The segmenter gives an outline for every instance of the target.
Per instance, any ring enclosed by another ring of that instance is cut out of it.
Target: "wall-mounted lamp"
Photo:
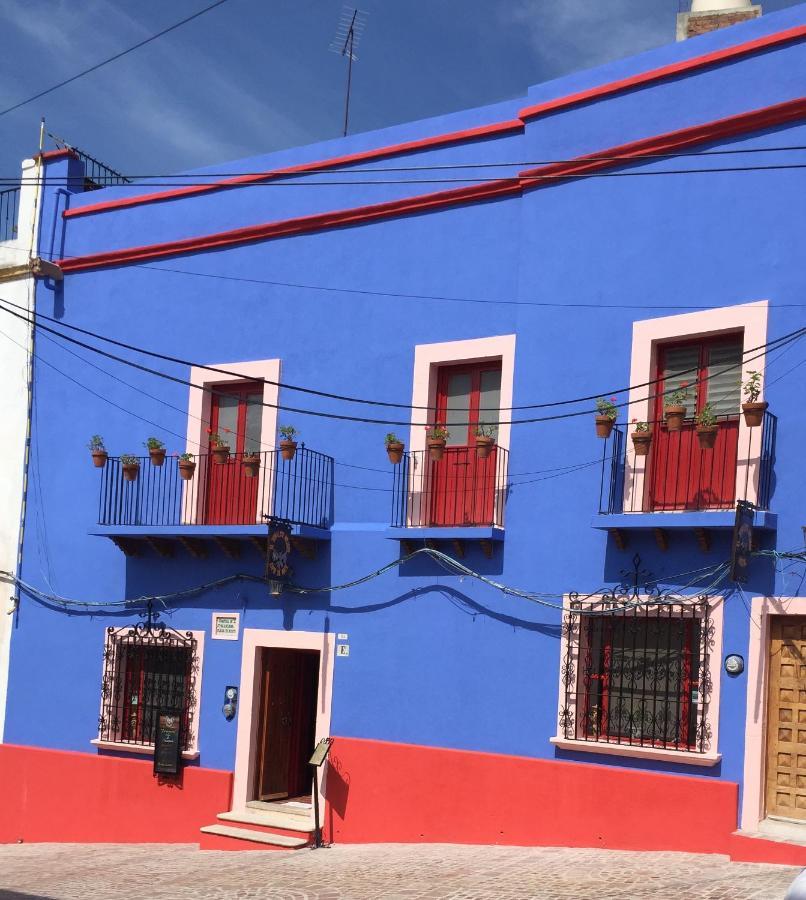
[[[235,716],[237,707],[238,692],[238,688],[234,686],[227,686],[225,689],[224,703],[222,707],[222,712],[227,721],[231,721]]]
[[[269,584],[271,596],[278,597],[282,595],[283,591],[283,583],[279,581],[274,580],[270,580]]]

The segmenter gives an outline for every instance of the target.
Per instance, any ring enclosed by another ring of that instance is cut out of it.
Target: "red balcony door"
[[[257,382],[215,386],[212,398],[210,427],[231,449],[229,461],[218,465],[208,456],[205,524],[255,524],[258,520],[257,502],[259,485],[266,472],[259,477],[247,477],[242,464],[242,454],[261,451],[262,385]]]
[[[479,364],[446,367],[439,369],[437,384],[437,421],[445,425],[449,432],[443,459],[430,463],[430,522],[438,526],[469,526],[494,524],[497,460],[497,448],[485,459],[478,459],[475,448],[476,427],[480,424],[489,424],[497,440],[500,402],[501,366],[498,361]]]
[[[699,340],[663,345],[659,348],[657,376],[659,380],[654,412],[654,437],[649,461],[648,504],[650,511],[732,508],[735,502],[741,384],[742,340],[738,334],[708,340]],[[683,382],[688,382],[687,417],[680,431],[669,432],[664,421],[663,394],[680,387]],[[709,402],[720,426],[714,449],[702,450],[697,439],[695,416]]]

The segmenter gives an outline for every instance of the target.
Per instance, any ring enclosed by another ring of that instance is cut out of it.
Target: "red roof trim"
[[[705,67],[727,62],[786,43],[798,40],[806,37],[806,26],[799,26],[744,43],[678,62],[587,90],[524,108],[519,111],[519,117],[524,120],[594,100],[684,74],[696,71]]]
[[[60,158],[66,158],[66,157],[78,159],[78,154],[70,148],[62,148],[40,153],[35,158],[47,161],[54,161]]]
[[[794,100],[614,147],[570,161],[522,171],[516,179],[511,178],[354,208],[298,217],[208,235],[60,260],[59,264],[64,272],[74,272],[238,245],[433,210],[471,202],[489,200],[520,193],[525,188],[538,188],[556,184],[558,179],[621,166],[640,159],[643,154],[664,153],[806,118],[806,96]]]

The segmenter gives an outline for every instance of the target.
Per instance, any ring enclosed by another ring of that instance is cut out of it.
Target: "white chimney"
[[[749,0],[692,0],[690,12],[677,14],[677,41],[682,40],[755,18],[761,15],[762,10],[760,5],[755,5]]]

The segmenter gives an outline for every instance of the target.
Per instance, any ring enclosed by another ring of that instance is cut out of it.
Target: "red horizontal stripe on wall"
[[[335,167],[376,160],[395,155],[409,153],[522,130],[524,124],[517,119],[375,149],[255,174],[235,177],[203,185],[195,185],[102,202],[66,210],[63,215],[68,218],[190,196],[265,182],[295,175],[311,173]]]
[[[517,179],[506,179],[361,207],[293,218],[202,236],[78,257],[66,258],[57,262],[65,273],[74,272],[232,246],[384,219],[518,194],[525,188],[545,187],[565,177],[614,168],[639,160],[642,155],[666,153],[806,118],[806,97],[791,101],[596,152],[574,160],[522,171]]]
[[[733,61],[745,56],[806,37],[806,25],[793,28],[730,47],[608,83],[591,89],[527,107],[519,111],[519,117],[524,120],[584,103],[593,101],[632,89],[645,86],[677,76],[692,73],[705,67]]]

